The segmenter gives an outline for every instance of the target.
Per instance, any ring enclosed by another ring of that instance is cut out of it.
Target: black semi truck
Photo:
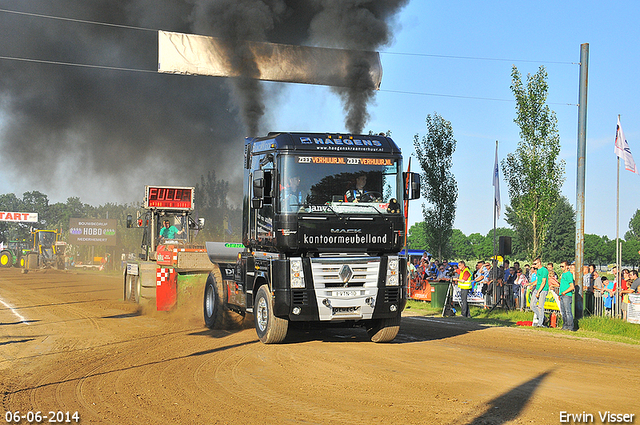
[[[266,137],[246,138],[244,150],[243,244],[207,243],[207,253],[214,266],[206,281],[204,297],[204,320],[209,328],[222,328],[252,313],[258,336],[263,343],[279,343],[285,338],[290,326],[364,326],[373,342],[388,342],[396,337],[406,300],[407,270],[406,258],[399,255],[405,240],[404,200],[417,199],[420,194],[419,174],[403,172],[401,151],[391,138],[379,135],[271,133]]]

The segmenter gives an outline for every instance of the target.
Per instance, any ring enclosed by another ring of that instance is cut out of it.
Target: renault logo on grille
[[[353,272],[349,265],[344,265],[341,269],[339,273],[339,276],[344,284],[346,286],[353,275]]]

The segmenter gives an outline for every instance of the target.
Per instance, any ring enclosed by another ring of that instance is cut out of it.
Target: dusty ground
[[[203,326],[200,299],[174,313],[140,312],[135,305],[123,302],[120,278],[44,270],[22,274],[17,269],[0,269],[0,392],[4,416],[6,411],[78,412],[82,423],[143,424],[299,424],[496,424],[511,423],[560,424],[560,412],[593,414],[595,423],[601,423],[598,412],[639,414],[637,395],[640,388],[640,347],[586,339],[579,335],[520,328],[481,327],[472,320],[404,317],[398,338],[391,344],[368,343],[364,329],[326,331],[321,333],[294,333],[284,345],[266,346],[258,341],[253,328],[233,332],[211,331]]]

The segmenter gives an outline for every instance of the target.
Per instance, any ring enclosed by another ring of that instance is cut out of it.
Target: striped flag
[[[632,172],[636,174],[640,174],[632,156],[630,149],[625,137],[620,123],[620,119],[618,117],[614,152],[618,158],[623,158],[625,163],[625,169]]]
[[[501,205],[500,195],[499,180],[498,154],[498,142],[496,142],[495,163],[494,167],[493,180],[493,185],[495,189],[494,202],[494,207],[497,213],[498,219],[500,215]]]

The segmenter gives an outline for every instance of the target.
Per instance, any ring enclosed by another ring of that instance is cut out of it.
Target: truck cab
[[[233,282],[227,280],[222,287],[227,290],[232,284],[235,293],[241,292],[243,297],[224,295],[230,310],[254,313],[257,334],[264,343],[280,342],[286,335],[289,324],[302,323],[318,325],[360,325],[365,327],[372,339],[380,342],[392,340],[397,333],[401,314],[406,302],[406,258],[398,255],[405,241],[404,200],[419,197],[419,175],[403,173],[401,152],[392,139],[384,136],[363,136],[334,134],[270,133],[267,137],[245,139],[243,218],[243,250],[239,252]],[[216,317],[207,317],[205,292],[205,322],[214,327]],[[209,293],[212,304],[216,295]]]

